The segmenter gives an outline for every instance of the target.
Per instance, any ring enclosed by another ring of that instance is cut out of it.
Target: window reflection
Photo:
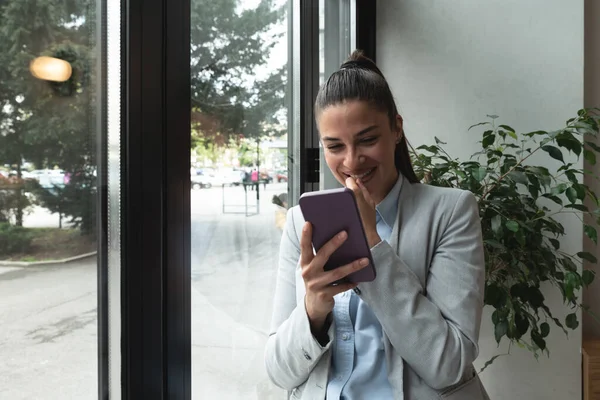
[[[287,205],[288,157],[288,141],[290,134],[287,124],[288,1],[225,1],[193,0],[191,13],[192,152],[191,156],[192,214],[192,304],[193,398],[246,399],[281,398],[281,391],[271,384],[264,369],[263,355],[271,312],[281,227]]]
[[[12,399],[51,398],[97,398],[97,343],[96,259],[96,111],[95,59],[97,47],[94,37],[96,30],[95,2],[84,0],[67,2],[50,0],[36,1],[6,0],[0,3],[0,261],[0,325],[2,329],[0,344],[0,398]]]

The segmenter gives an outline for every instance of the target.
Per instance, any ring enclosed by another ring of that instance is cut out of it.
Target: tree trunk
[[[24,197],[22,185],[20,183],[16,192],[17,197],[16,220],[16,226],[23,226],[23,216],[24,204],[23,197]],[[17,165],[17,178],[19,183],[22,182],[21,157],[19,157],[19,161]]]

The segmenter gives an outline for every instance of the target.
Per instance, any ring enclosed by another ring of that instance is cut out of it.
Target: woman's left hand
[[[360,180],[356,180],[352,177],[348,177],[345,182],[347,188],[352,190],[354,193],[362,220],[369,246],[372,248],[381,241],[376,228],[376,205],[367,189]]]

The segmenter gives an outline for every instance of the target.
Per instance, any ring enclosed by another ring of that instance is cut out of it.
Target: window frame
[[[175,1],[159,0],[126,0],[123,4],[124,60],[122,67],[122,97],[121,184],[121,306],[121,394],[123,399],[191,399],[191,333],[190,190],[190,159],[181,155],[190,153],[190,0]]]

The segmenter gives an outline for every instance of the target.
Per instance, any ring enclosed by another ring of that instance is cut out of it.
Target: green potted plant
[[[581,290],[593,281],[595,274],[594,270],[582,268],[583,262],[597,263],[596,257],[588,252],[570,254],[562,249],[559,239],[565,235],[565,227],[556,217],[561,214],[572,213],[582,220],[585,215],[592,216],[594,224],[583,223],[584,232],[595,244],[597,240],[596,224],[600,222],[599,201],[595,193],[584,183],[583,176],[592,173],[568,161],[567,153],[573,153],[572,158],[583,156],[589,165],[594,165],[600,148],[593,142],[598,133],[598,115],[595,110],[580,110],[574,118],[569,119],[563,128],[552,132],[542,131],[519,133],[508,125],[498,125],[496,115],[488,116],[490,120],[469,127],[482,129],[481,150],[467,160],[460,160],[451,156],[444,148],[445,143],[436,138],[436,145],[424,145],[411,150],[416,174],[427,184],[465,189],[474,193],[478,200],[486,259],[486,273],[485,304],[494,308],[491,318],[494,326],[495,339],[499,343],[505,336],[509,341],[509,347],[514,344],[532,351],[536,358],[542,353],[550,354],[545,341],[553,324],[566,333],[578,327],[577,310],[586,308],[580,300]],[[548,284],[561,292],[565,303],[572,308],[564,320],[558,319],[547,305],[540,286]],[[556,172],[544,166],[530,164],[533,154],[548,156],[558,162]],[[495,360],[496,355],[484,365],[483,370]]]

